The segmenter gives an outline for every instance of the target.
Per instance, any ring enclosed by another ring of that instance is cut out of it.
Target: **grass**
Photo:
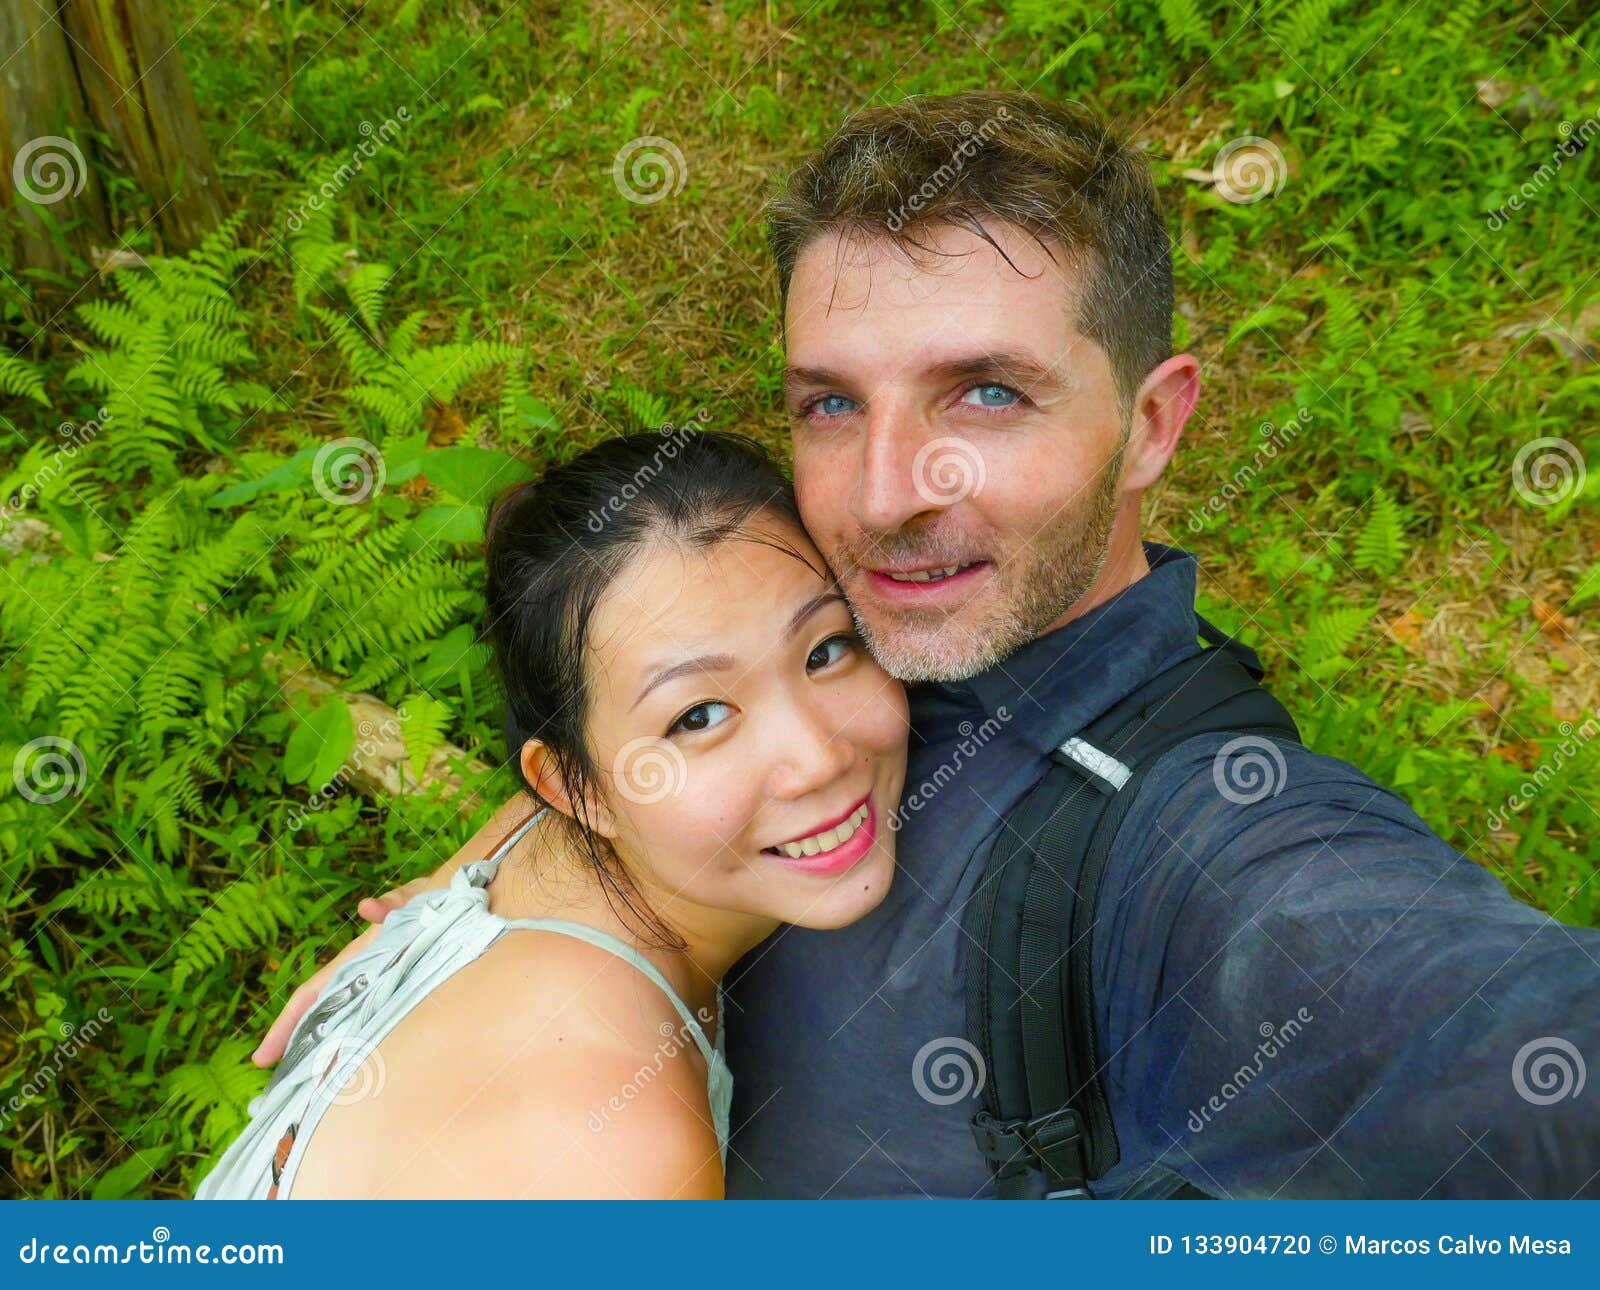
[[[429,696],[420,746],[442,739],[492,756],[499,718],[482,658],[461,645],[477,591],[471,538],[418,525],[461,521],[435,456],[361,517],[306,510],[289,487],[229,506],[211,500],[340,434],[394,444],[427,430],[426,452],[476,442],[537,463],[619,431],[708,409],[711,423],[783,444],[775,280],[761,241],[758,209],[774,177],[857,107],[914,93],[1011,86],[1084,99],[1148,148],[1175,241],[1179,343],[1202,358],[1206,391],[1171,471],[1146,500],[1147,535],[1201,555],[1201,612],[1255,644],[1310,742],[1400,791],[1444,838],[1563,922],[1600,926],[1595,735],[1600,717],[1600,524],[1586,468],[1569,488],[1542,470],[1594,456],[1599,398],[1595,150],[1572,147],[1600,128],[1600,20],[1562,4],[1074,3],[819,5],[297,3],[231,7],[180,0],[182,51],[250,260],[229,290],[249,349],[219,366],[234,407],[196,397],[169,466],[89,451],[37,513],[65,535],[47,558],[25,548],[5,564],[18,614],[0,638],[8,691],[0,754],[71,726],[71,693],[29,681],[69,666],[105,689],[116,660],[93,621],[146,625],[157,661],[194,648],[195,692],[170,677],[141,705],[136,676],[103,744],[87,719],[81,790],[52,805],[0,798],[5,1015],[0,1034],[0,1194],[185,1195],[263,1082],[243,1056],[316,952],[346,938],[356,896],[436,864],[474,827],[447,805],[339,797],[302,833],[283,828],[308,774],[285,750],[318,714],[285,710],[247,645],[266,636],[397,703]],[[349,396],[360,377],[315,307],[393,331],[419,310],[418,346],[503,341],[517,351],[406,424],[387,425]],[[0,451],[13,490],[45,435],[96,406],[67,369],[97,342],[84,320],[10,272],[1,299],[11,344],[42,376],[44,399],[7,399]],[[617,151],[639,136],[664,136],[682,157],[682,189],[649,204],[625,201],[612,177]],[[1229,202],[1207,178],[1227,143],[1266,139],[1284,166],[1274,195]],[[415,639],[392,639],[372,593],[466,586]],[[399,124],[329,199],[323,225],[290,229],[316,182],[363,143],[362,122]],[[155,254],[139,195],[116,191],[128,249]],[[193,575],[208,612],[150,597]]]

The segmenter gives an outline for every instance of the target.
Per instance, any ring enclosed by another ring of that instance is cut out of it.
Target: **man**
[[[728,979],[728,1049],[738,1088],[727,1181],[730,1196],[982,1196],[995,1189],[970,1127],[983,1072],[966,1034],[965,977],[975,946],[961,920],[997,838],[1058,745],[1147,679],[1198,650],[1194,556],[1140,539],[1140,497],[1165,469],[1198,396],[1197,360],[1169,352],[1173,292],[1169,239],[1144,159],[1081,110],[1020,94],[966,94],[913,100],[858,115],[796,171],[770,210],[769,236],[784,293],[787,403],[800,508],[879,661],[912,686],[913,739],[895,885],[876,913],[840,932],[783,931],[742,961]],[[1354,768],[1286,741],[1256,741],[1270,792],[1230,792],[1229,737],[1192,738],[1156,766],[1118,836],[1096,902],[1093,943],[1096,1035],[1121,1161],[1088,1189],[1098,1197],[1168,1196],[1186,1185],[1219,1197],[1600,1197],[1600,1106],[1582,1093],[1585,1058],[1600,1051],[1600,931],[1570,928],[1518,902],[1489,872],[1446,846],[1405,803]],[[262,1047],[268,1059],[307,1000],[303,989]]]

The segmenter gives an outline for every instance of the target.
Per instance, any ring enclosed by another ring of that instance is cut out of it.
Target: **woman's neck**
[[[559,918],[595,927],[635,946],[661,970],[696,1016],[714,1015],[717,985],[736,962],[778,928],[777,920],[703,906],[666,893],[640,889],[630,892],[631,902],[602,879],[592,859],[583,851],[566,819],[553,811],[531,828],[501,864],[489,889],[490,910],[505,918]],[[682,945],[662,946],[660,933],[648,925],[645,915],[652,914]]]

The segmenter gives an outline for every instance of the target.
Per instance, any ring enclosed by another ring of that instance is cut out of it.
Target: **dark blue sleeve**
[[[1600,1060],[1600,930],[1570,927],[1521,902],[1490,871],[1446,845],[1403,800],[1346,763],[1274,741],[1282,760],[1263,764],[1274,792],[1253,802],[1225,797],[1213,769],[1225,737],[1207,736],[1188,742],[1164,761],[1131,810],[1101,889],[1093,941],[1099,1054],[1122,1155],[1096,1194],[1137,1194],[1169,1170],[1214,1195],[1237,1197],[1600,1198],[1600,1088],[1589,1087],[1587,1064]],[[1233,798],[1246,799],[1261,786],[1243,791],[1223,774]]]

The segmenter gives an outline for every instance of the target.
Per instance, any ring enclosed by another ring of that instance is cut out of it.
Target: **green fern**
[[[257,258],[256,252],[236,245],[242,210],[228,219],[185,258],[151,257],[142,268],[118,268],[114,280],[124,299],[94,301],[78,306],[74,314],[105,347],[91,350],[68,370],[67,378],[100,394],[105,408],[95,459],[97,473],[111,481],[125,481],[146,470],[160,482],[174,478],[178,453],[195,445],[216,450],[230,434],[244,403],[229,369],[253,358],[246,337],[245,316],[231,297],[240,270]]]
[[[1400,567],[1406,553],[1404,522],[1400,508],[1384,489],[1378,488],[1371,499],[1366,522],[1353,547],[1351,562],[1356,569],[1386,577]]]
[[[16,355],[0,351],[0,394],[14,397],[30,399],[46,406],[50,406],[43,375],[36,366]]]
[[[1346,606],[1320,610],[1313,615],[1304,635],[1302,648],[1297,657],[1303,668],[1315,679],[1322,680],[1342,669],[1344,665],[1344,654],[1361,635],[1374,609]]]
[[[249,1121],[249,1102],[265,1088],[269,1073],[253,1065],[248,1058],[254,1045],[250,1041],[229,1039],[220,1042],[204,1061],[187,1063],[172,1070],[164,1080],[164,1090],[175,1106],[180,1121],[185,1127],[198,1130],[204,1142],[215,1149],[232,1139]]]
[[[1209,29],[1201,16],[1196,0],[1158,0],[1158,10],[1168,43],[1174,48],[1181,51],[1206,48],[1210,43],[1211,38]]]
[[[405,718],[402,727],[402,736],[409,763],[414,776],[421,776],[434,749],[444,742],[444,735],[453,717],[450,707],[425,692],[408,695],[400,706]]]

